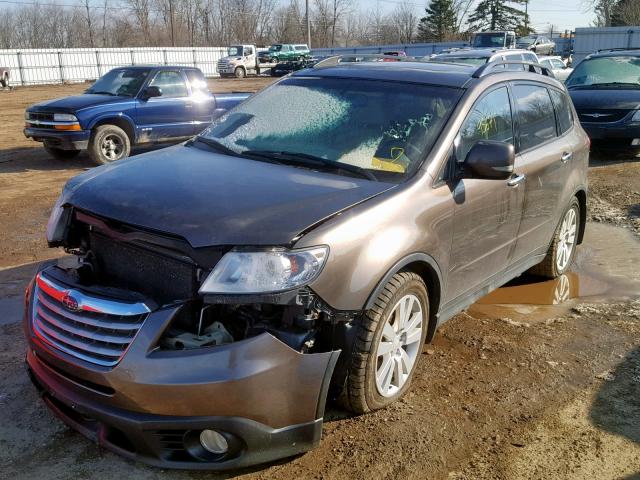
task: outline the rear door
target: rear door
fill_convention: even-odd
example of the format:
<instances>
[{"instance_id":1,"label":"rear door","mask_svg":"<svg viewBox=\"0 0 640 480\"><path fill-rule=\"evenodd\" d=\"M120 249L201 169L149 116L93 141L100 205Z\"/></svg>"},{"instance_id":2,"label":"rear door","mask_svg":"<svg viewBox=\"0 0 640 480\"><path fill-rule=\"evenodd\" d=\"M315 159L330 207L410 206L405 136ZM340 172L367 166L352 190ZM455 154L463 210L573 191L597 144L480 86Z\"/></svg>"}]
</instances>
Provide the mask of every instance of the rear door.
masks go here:
<instances>
[{"instance_id":1,"label":"rear door","mask_svg":"<svg viewBox=\"0 0 640 480\"><path fill-rule=\"evenodd\" d=\"M508 180L460 179L453 187L453 195L455 201L450 268L447 284L446 300L452 300L475 290L489 278L503 271L509 264L516 241L524 196L522 188L510 186ZM456 140L455 155L457 161L463 161L473 145L479 140L494 140L513 144L514 138L512 116L512 107L507 86L503 84L490 90L477 100L462 127Z\"/></svg>"},{"instance_id":2,"label":"rear door","mask_svg":"<svg viewBox=\"0 0 640 480\"><path fill-rule=\"evenodd\" d=\"M518 82L513 84L511 88L516 109L515 123L516 127L516 148L517 152L515 170L525 176L522 186L525 192L524 208L514 258L515 262L536 251L546 251L556 227L560 209L565 208L560 203L562 193L569 174L567 159L570 155L570 148L564 135L558 135L555 111L548 88L543 84Z\"/></svg>"},{"instance_id":3,"label":"rear door","mask_svg":"<svg viewBox=\"0 0 640 480\"><path fill-rule=\"evenodd\" d=\"M139 142L169 140L173 138L192 136L194 127L193 122L194 118L192 101L190 97L185 78L180 70L158 70L147 86L157 86L162 92L162 96L146 99L140 99L136 109Z\"/></svg>"}]
</instances>

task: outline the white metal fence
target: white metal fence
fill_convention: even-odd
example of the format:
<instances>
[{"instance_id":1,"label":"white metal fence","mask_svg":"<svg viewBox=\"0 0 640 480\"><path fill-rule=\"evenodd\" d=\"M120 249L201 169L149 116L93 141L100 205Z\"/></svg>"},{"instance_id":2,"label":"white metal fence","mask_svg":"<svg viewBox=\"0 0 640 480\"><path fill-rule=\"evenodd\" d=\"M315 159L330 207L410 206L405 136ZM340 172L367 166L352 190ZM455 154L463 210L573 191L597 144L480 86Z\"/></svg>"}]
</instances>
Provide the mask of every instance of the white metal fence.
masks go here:
<instances>
[{"instance_id":1,"label":"white metal fence","mask_svg":"<svg viewBox=\"0 0 640 480\"><path fill-rule=\"evenodd\" d=\"M217 76L217 61L226 54L226 48L219 47L193 48L177 48L127 48L105 49L60 49L0 50L0 66L10 68L11 72L10 84L17 85L47 84L81 82L98 78L113 68L130 65L180 65L197 67L208 77Z\"/></svg>"},{"instance_id":2,"label":"white metal fence","mask_svg":"<svg viewBox=\"0 0 640 480\"><path fill-rule=\"evenodd\" d=\"M636 26L630 27L589 28L576 28L575 32L573 61L576 66L585 56L600 49L615 48L640 48L640 26Z\"/></svg>"}]
</instances>

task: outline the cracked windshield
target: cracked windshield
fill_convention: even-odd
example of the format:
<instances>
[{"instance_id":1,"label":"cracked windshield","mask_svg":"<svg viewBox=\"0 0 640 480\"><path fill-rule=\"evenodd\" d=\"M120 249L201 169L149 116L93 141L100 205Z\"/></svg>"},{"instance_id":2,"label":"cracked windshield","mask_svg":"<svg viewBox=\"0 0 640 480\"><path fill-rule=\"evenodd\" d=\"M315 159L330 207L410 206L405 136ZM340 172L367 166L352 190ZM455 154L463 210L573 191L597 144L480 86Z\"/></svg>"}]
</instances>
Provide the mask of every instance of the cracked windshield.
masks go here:
<instances>
[{"instance_id":1,"label":"cracked windshield","mask_svg":"<svg viewBox=\"0 0 640 480\"><path fill-rule=\"evenodd\" d=\"M329 170L335 173L360 176L379 181L401 181L419 166L432 146L460 94L459 90L450 88L353 79L291 78L280 82L261 94L250 99L212 125L203 135L202 141L240 156L316 169Z\"/></svg>"}]
</instances>

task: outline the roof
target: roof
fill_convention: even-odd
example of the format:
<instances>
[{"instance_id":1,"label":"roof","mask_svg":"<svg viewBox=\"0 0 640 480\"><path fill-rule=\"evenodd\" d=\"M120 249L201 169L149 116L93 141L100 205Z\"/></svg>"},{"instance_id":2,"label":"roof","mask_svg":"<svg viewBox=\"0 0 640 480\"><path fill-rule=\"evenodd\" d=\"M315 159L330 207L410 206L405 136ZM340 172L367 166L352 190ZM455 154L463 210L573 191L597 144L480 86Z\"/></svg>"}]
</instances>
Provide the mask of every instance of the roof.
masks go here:
<instances>
[{"instance_id":1,"label":"roof","mask_svg":"<svg viewBox=\"0 0 640 480\"><path fill-rule=\"evenodd\" d=\"M640 57L640 48L631 48L627 49L623 48L616 48L618 49L602 50L594 53L587 56L587 58L601 57L624 56L636 56Z\"/></svg>"},{"instance_id":2,"label":"roof","mask_svg":"<svg viewBox=\"0 0 640 480\"><path fill-rule=\"evenodd\" d=\"M404 61L400 62L346 62L331 66L326 66L298 71L292 75L299 77L312 77L357 78L396 81L437 85L459 88L463 86L477 69L477 66L453 64Z\"/></svg>"}]
</instances>

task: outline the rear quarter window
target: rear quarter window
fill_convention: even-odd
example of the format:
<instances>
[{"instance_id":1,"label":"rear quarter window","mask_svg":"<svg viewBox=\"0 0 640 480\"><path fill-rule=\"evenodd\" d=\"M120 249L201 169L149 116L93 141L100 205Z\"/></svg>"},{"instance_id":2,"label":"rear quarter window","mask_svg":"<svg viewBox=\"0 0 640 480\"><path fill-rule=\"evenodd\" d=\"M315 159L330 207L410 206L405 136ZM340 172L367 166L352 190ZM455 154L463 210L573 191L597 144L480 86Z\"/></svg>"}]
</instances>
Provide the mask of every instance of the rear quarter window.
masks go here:
<instances>
[{"instance_id":1,"label":"rear quarter window","mask_svg":"<svg viewBox=\"0 0 640 480\"><path fill-rule=\"evenodd\" d=\"M549 91L555 108L557 119L559 135L561 135L570 130L573 125L573 117L569 99L567 94L551 88Z\"/></svg>"},{"instance_id":2,"label":"rear quarter window","mask_svg":"<svg viewBox=\"0 0 640 480\"><path fill-rule=\"evenodd\" d=\"M547 141L556 137L556 128L554 108L547 88L543 86L533 85L514 85L513 90L514 98L516 105L517 116L519 127L519 150L522 151L535 147Z\"/></svg>"}]
</instances>

